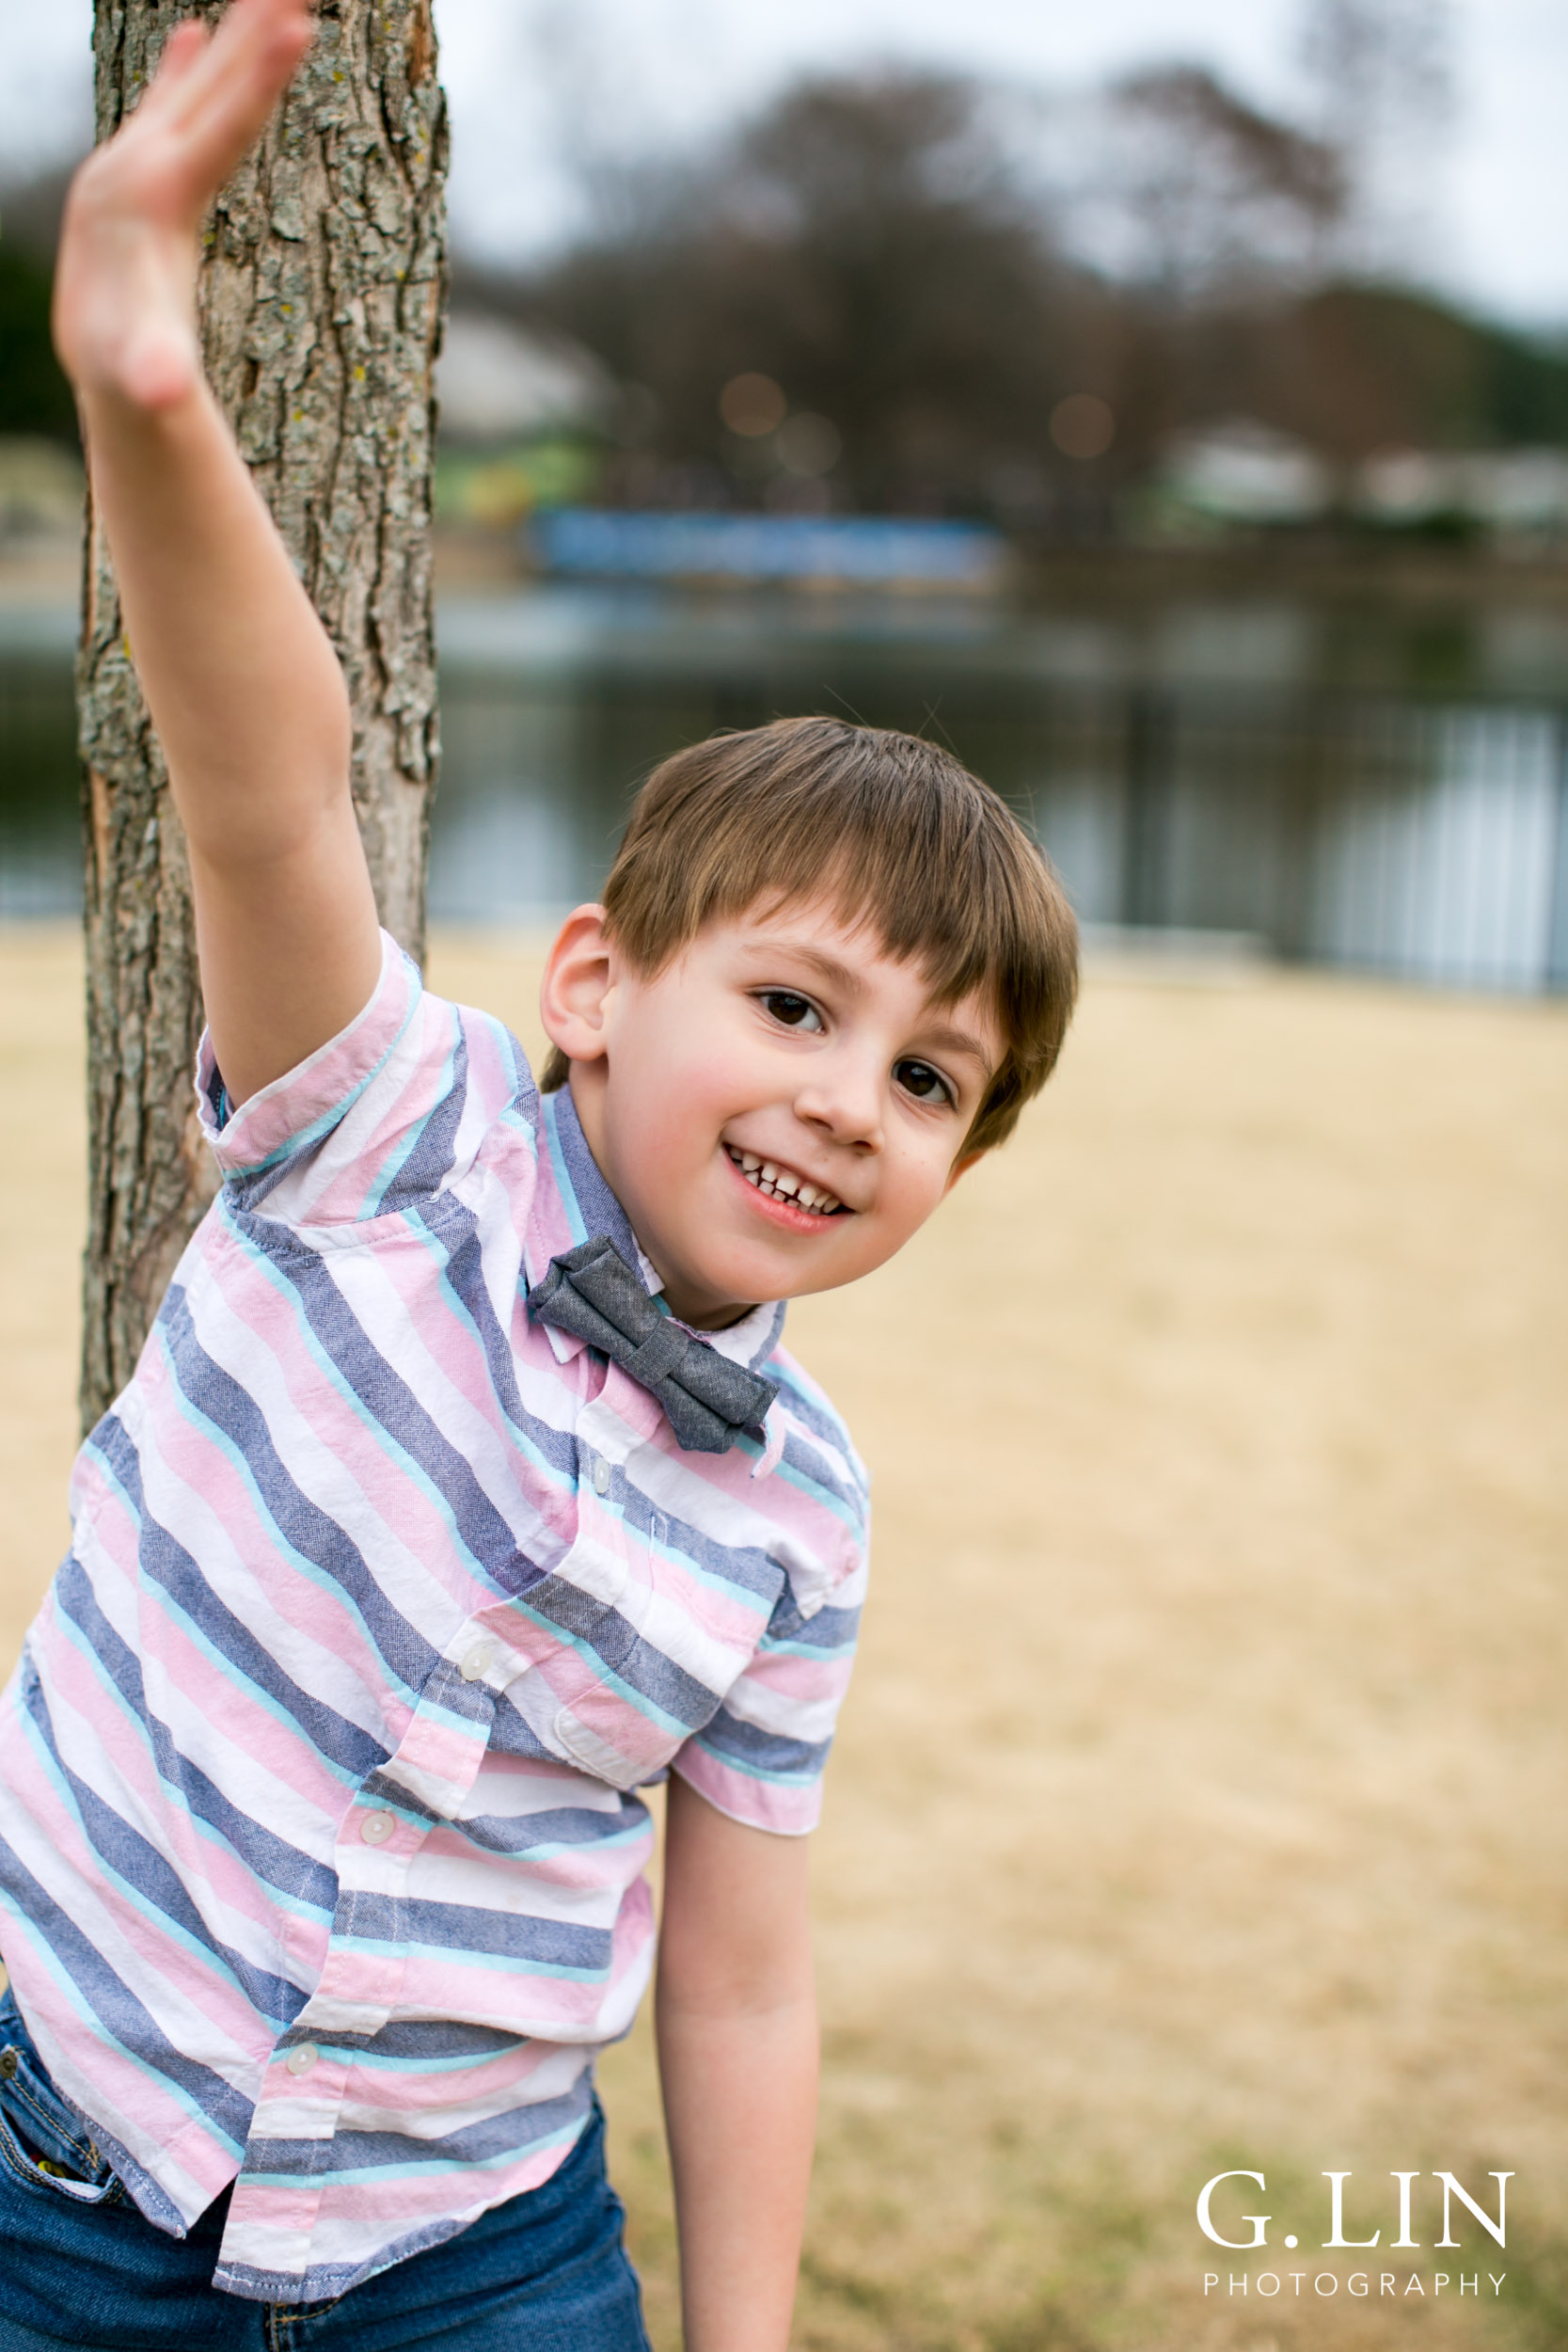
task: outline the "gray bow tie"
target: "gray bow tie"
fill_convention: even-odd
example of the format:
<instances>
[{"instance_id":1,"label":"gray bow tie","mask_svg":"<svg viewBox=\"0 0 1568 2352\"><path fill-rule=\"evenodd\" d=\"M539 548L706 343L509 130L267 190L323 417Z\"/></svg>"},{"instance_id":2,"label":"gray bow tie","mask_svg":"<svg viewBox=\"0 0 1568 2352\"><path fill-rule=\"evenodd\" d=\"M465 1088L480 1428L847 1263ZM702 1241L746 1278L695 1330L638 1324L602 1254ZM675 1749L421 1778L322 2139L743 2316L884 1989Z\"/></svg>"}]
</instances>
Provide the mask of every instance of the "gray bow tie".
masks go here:
<instances>
[{"instance_id":1,"label":"gray bow tie","mask_svg":"<svg viewBox=\"0 0 1568 2352\"><path fill-rule=\"evenodd\" d=\"M744 1433L756 1434L779 1387L692 1337L656 1305L611 1239L600 1234L552 1259L545 1278L527 1294L530 1314L580 1337L650 1391L664 1410L683 1450L723 1453Z\"/></svg>"}]
</instances>

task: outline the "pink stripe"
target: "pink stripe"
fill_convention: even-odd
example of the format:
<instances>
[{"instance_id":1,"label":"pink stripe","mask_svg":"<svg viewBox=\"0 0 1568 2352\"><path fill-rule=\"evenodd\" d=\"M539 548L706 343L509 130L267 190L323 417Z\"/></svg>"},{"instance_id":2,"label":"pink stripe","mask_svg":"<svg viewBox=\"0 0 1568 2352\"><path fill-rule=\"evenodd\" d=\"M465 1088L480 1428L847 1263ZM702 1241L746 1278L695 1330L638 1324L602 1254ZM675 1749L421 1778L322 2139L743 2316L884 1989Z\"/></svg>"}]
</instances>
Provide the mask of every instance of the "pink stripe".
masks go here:
<instances>
[{"instance_id":1,"label":"pink stripe","mask_svg":"<svg viewBox=\"0 0 1568 2352\"><path fill-rule=\"evenodd\" d=\"M74 1770L85 1774L97 1747L112 1763L118 1784L115 1808L171 1862L200 1910L199 1889L206 1888L224 1904L276 1937L283 1916L254 1875L229 1845L200 1835L182 1809L171 1803L144 1737L73 1644L60 1643L50 1659L51 1720L60 1755ZM343 1795L339 1786L318 1772L324 1831L322 1859L329 1859L333 1848L329 1823L343 1808ZM86 1870L89 1883L100 1883L100 1867L94 1856ZM208 1769L222 1758L208 1757ZM86 1731L71 1721L73 1712Z\"/></svg>"},{"instance_id":2,"label":"pink stripe","mask_svg":"<svg viewBox=\"0 0 1568 2352\"><path fill-rule=\"evenodd\" d=\"M721 1811L747 1824L785 1835L804 1835L816 1827L821 1817L822 1792L820 1781L800 1790L755 1780L734 1770L691 1741L680 1749L672 1769Z\"/></svg>"},{"instance_id":3,"label":"pink stripe","mask_svg":"<svg viewBox=\"0 0 1568 2352\"><path fill-rule=\"evenodd\" d=\"M455 1724L444 1718L414 1716L388 1769L395 1778L405 1765L411 1772L426 1772L453 1786L466 1794L472 1784L485 1748L484 1728Z\"/></svg>"},{"instance_id":4,"label":"pink stripe","mask_svg":"<svg viewBox=\"0 0 1568 2352\"><path fill-rule=\"evenodd\" d=\"M358 1618L341 1594L317 1584L279 1545L270 1521L263 1516L254 1492L230 1454L186 1420L172 1399L159 1427L159 1450L163 1465L221 1518L227 1537L242 1560L264 1565L268 1608L304 1637L327 1647L351 1673L364 1696L382 1708L376 1734L388 1747L396 1747L411 1711L406 1702L388 1686L382 1665ZM160 1385L171 1382L166 1359L148 1370ZM231 1669L214 1670L227 1684Z\"/></svg>"},{"instance_id":5,"label":"pink stripe","mask_svg":"<svg viewBox=\"0 0 1568 2352\"><path fill-rule=\"evenodd\" d=\"M471 2219L508 2199L541 2185L561 2168L574 2142L549 2144L502 2167L455 2175L435 2166L429 2175L395 2173L374 2182L341 2181L324 2174L304 2220L296 2220L304 2203L294 2191L239 2180L231 2201L229 2232L225 2239L225 2261L247 2261L242 2234L247 2227L271 2230L309 2226L317 2219L341 2226L356 2221L375 2225L376 2241L383 2243L439 2215Z\"/></svg>"},{"instance_id":6,"label":"pink stripe","mask_svg":"<svg viewBox=\"0 0 1568 2352\"><path fill-rule=\"evenodd\" d=\"M184 2051L188 2058L231 2066L236 2055L261 2064L273 2044L273 2037L232 1980L202 1969L170 1939L157 1933L134 1905L104 1884L94 1884L94 1902L113 1923L113 1932L134 1956L177 1991L208 2022L214 2039L207 2051ZM16 1994L28 2023L33 2023L33 2006L51 2019L62 2049L77 2049L82 2040L81 2017L60 1998L40 1963L24 1982L24 1971L16 1971ZM35 1820L71 1870L90 1884L86 1845L73 1833L70 1816L49 1803L49 1790L34 1782L21 1784L33 1804ZM7 1965L14 1969L15 1929L7 1914ZM149 2079L128 2060L120 2060L127 2084ZM148 2100L128 2107L140 2124L147 2124ZM169 2115L179 2115L179 2130L191 2123L189 2112L169 2105ZM99 2043L94 2036L94 2077L99 2071ZM51 1894L64 1894L53 1871ZM152 2107L166 2095L154 2089Z\"/></svg>"},{"instance_id":7,"label":"pink stripe","mask_svg":"<svg viewBox=\"0 0 1568 2352\"><path fill-rule=\"evenodd\" d=\"M261 1091L236 1109L221 1134L211 1127L208 1093L214 1068L210 1040L204 1036L198 1059L198 1083L204 1124L209 1126L214 1152L226 1171L257 1167L332 1109L388 1049L404 1023L417 980L403 963L392 942L384 938L382 973L375 993L352 1024L297 1068Z\"/></svg>"},{"instance_id":8,"label":"pink stripe","mask_svg":"<svg viewBox=\"0 0 1568 2352\"><path fill-rule=\"evenodd\" d=\"M30 1817L53 1851L54 1867L42 1873L55 1899L70 1909L64 1879L72 1875L92 1891L94 1901L109 1920L119 1962L133 1956L170 1985L212 2025L226 2047L256 2057L270 2049L272 2036L230 1978L189 1953L104 1877L73 1816L61 1805L43 1773L20 1768L20 1758L13 1761L13 1788L25 1802Z\"/></svg>"},{"instance_id":9,"label":"pink stripe","mask_svg":"<svg viewBox=\"0 0 1568 2352\"><path fill-rule=\"evenodd\" d=\"M764 1687L779 1698L787 1698L808 1707L841 1697L850 1679L851 1659L835 1656L817 1657L765 1651L755 1658L748 1668L745 1678L748 1685Z\"/></svg>"},{"instance_id":10,"label":"pink stripe","mask_svg":"<svg viewBox=\"0 0 1568 2352\"><path fill-rule=\"evenodd\" d=\"M345 2081L345 2100L370 2106L438 2114L443 2108L489 2099L499 2092L515 2089L523 2094L541 2069L553 2064L559 2053L553 2044L524 2039L515 2048L460 2070L432 2070L428 2074L407 2068L382 2070L359 2063L351 2064Z\"/></svg>"},{"instance_id":11,"label":"pink stripe","mask_svg":"<svg viewBox=\"0 0 1568 2352\"><path fill-rule=\"evenodd\" d=\"M726 1591L707 1581L673 1552L659 1557L653 1570L662 1602L673 1603L695 1620L715 1640L736 1652L738 1663L750 1658L766 1628L768 1609L739 1592Z\"/></svg>"},{"instance_id":12,"label":"pink stripe","mask_svg":"<svg viewBox=\"0 0 1568 2352\"><path fill-rule=\"evenodd\" d=\"M267 1279L236 1250L224 1277L225 1306L272 1357L296 1411L334 1460L334 1474L352 1488L372 1527L390 1502L395 1506L397 1534L406 1551L417 1557L467 1613L494 1597L455 1556L450 1522L418 1480L407 1477L388 1456L373 1427L363 1422L316 1359L291 1309L277 1298ZM336 1628L349 1613L329 1592L319 1594L318 1604ZM269 1580L277 1545L268 1539L264 1553ZM383 1585L397 1597L389 1561Z\"/></svg>"},{"instance_id":13,"label":"pink stripe","mask_svg":"<svg viewBox=\"0 0 1568 2352\"><path fill-rule=\"evenodd\" d=\"M525 1861L530 1882L543 1886L590 1894L625 1885L634 1855L641 1854L640 1868L651 1858L655 1841L651 1826L645 1836L630 1844L564 1843L548 1854L531 1851ZM473 1862L491 1858L455 1828L438 1827L428 1832L419 1860ZM410 1892L417 1892L417 1866Z\"/></svg>"}]
</instances>

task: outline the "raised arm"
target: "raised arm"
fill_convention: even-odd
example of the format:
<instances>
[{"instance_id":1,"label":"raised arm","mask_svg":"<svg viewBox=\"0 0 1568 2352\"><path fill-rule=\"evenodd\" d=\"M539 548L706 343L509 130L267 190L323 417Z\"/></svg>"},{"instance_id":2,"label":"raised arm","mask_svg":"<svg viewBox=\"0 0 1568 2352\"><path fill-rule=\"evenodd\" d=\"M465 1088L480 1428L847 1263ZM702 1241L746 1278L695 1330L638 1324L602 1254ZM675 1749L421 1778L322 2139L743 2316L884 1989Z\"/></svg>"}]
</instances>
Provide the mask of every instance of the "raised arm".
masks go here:
<instances>
[{"instance_id":1,"label":"raised arm","mask_svg":"<svg viewBox=\"0 0 1568 2352\"><path fill-rule=\"evenodd\" d=\"M131 650L165 754L189 848L203 993L219 1064L231 1098L242 1101L341 1030L370 998L380 964L376 914L349 792L351 718L341 670L201 373L195 307L199 231L208 202L257 138L311 40L307 0L236 0L212 38L189 22L171 34L157 75L132 119L81 167L70 193L56 274L55 338L83 410L94 495L113 548Z\"/></svg>"}]
</instances>

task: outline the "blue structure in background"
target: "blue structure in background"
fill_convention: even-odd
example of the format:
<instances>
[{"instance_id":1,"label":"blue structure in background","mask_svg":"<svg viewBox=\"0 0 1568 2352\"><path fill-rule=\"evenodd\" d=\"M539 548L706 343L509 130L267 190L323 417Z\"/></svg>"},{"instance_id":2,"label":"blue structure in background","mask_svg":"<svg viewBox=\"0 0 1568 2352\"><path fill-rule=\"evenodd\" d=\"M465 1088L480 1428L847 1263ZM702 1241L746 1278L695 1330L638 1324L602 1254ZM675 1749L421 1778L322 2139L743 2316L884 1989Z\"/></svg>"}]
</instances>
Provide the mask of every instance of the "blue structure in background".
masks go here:
<instances>
[{"instance_id":1,"label":"blue structure in background","mask_svg":"<svg viewBox=\"0 0 1568 2352\"><path fill-rule=\"evenodd\" d=\"M997 583L1006 546L999 533L976 524L909 519L562 508L538 514L528 527L530 547L546 570L560 575L657 580L705 578L763 582L825 580L861 585L981 589Z\"/></svg>"}]
</instances>

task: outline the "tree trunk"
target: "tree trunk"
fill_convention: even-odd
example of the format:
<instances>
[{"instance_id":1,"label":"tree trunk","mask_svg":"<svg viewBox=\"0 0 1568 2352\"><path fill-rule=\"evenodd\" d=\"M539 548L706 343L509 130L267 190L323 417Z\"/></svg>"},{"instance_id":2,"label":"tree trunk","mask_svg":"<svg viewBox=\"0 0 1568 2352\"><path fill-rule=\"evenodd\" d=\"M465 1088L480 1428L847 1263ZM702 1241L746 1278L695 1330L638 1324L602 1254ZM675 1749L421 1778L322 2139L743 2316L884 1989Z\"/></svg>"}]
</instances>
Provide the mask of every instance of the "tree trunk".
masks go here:
<instances>
[{"instance_id":1,"label":"tree trunk","mask_svg":"<svg viewBox=\"0 0 1568 2352\"><path fill-rule=\"evenodd\" d=\"M415 956L421 956L428 806L437 756L430 540L435 363L445 287L444 185L448 133L428 0L321 0L316 43L262 145L217 200L205 241L199 310L208 374L344 668L354 712L353 793L383 922ZM90 1209L85 1268L81 1410L89 1428L127 1379L176 1261L215 1188L210 1159L199 1140L191 1074L201 1018L185 852L163 763L129 658L109 551L89 495L78 689L85 793ZM174 24L193 9L156 0L96 0L96 132L105 138L134 105ZM201 0L196 12L214 20L222 7Z\"/></svg>"}]
</instances>

